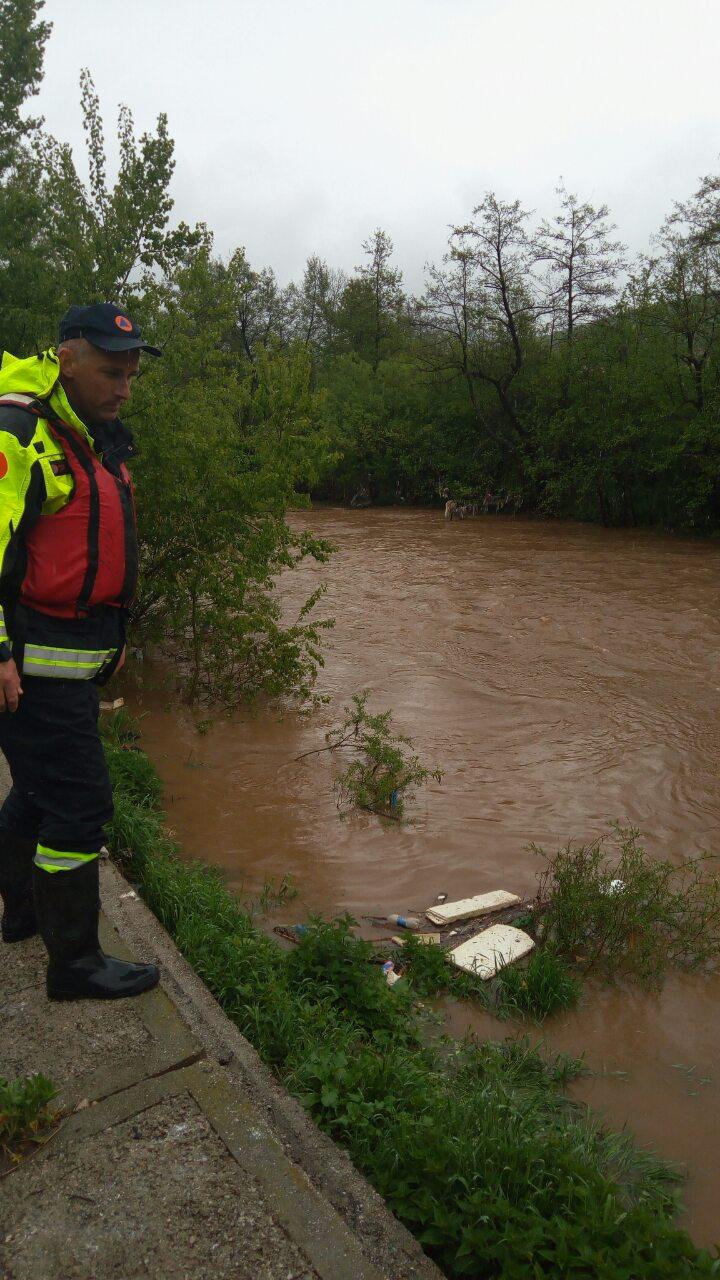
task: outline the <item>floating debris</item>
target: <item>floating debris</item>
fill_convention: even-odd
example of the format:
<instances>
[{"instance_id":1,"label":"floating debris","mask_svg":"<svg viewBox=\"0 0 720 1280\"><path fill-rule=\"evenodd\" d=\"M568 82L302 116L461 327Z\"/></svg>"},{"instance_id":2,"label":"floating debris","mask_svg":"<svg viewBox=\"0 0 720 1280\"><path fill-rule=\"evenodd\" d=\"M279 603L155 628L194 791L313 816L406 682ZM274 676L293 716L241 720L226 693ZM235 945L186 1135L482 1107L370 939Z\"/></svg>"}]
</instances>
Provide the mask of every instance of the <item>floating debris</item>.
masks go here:
<instances>
[{"instance_id":1,"label":"floating debris","mask_svg":"<svg viewBox=\"0 0 720 1280\"><path fill-rule=\"evenodd\" d=\"M391 959L382 964L382 971L386 978L387 983L390 987L401 980L401 975L395 971L394 963Z\"/></svg>"},{"instance_id":2,"label":"floating debris","mask_svg":"<svg viewBox=\"0 0 720 1280\"><path fill-rule=\"evenodd\" d=\"M522 900L516 895L503 890L498 890L453 902L446 903L429 908L426 912L426 916L435 925L446 925L480 915L502 910L509 907L518 905Z\"/></svg>"},{"instance_id":3,"label":"floating debris","mask_svg":"<svg viewBox=\"0 0 720 1280\"><path fill-rule=\"evenodd\" d=\"M608 896L613 896L624 891L625 887L625 882L621 879L612 879L603 891Z\"/></svg>"},{"instance_id":4,"label":"floating debris","mask_svg":"<svg viewBox=\"0 0 720 1280\"><path fill-rule=\"evenodd\" d=\"M423 945L440 945L441 941L441 933L413 933L413 938L419 943ZM397 945L404 946L407 939L395 935L392 939Z\"/></svg>"},{"instance_id":5,"label":"floating debris","mask_svg":"<svg viewBox=\"0 0 720 1280\"><path fill-rule=\"evenodd\" d=\"M449 952L448 958L459 968L484 980L494 977L500 970L528 953L535 945L533 939L521 930L509 925L497 924L461 944Z\"/></svg>"}]
</instances>

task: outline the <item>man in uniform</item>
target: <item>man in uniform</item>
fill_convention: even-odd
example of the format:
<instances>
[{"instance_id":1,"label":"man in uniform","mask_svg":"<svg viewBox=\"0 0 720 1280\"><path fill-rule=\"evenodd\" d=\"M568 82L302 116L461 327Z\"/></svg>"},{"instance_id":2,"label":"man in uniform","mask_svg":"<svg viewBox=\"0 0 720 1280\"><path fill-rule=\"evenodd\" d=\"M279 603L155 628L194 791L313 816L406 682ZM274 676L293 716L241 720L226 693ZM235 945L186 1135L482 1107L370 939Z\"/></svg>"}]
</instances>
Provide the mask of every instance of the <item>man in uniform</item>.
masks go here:
<instances>
[{"instance_id":1,"label":"man in uniform","mask_svg":"<svg viewBox=\"0 0 720 1280\"><path fill-rule=\"evenodd\" d=\"M159 975L155 965L132 964L104 954L98 941L99 857L104 841L104 826L113 814L111 787L98 730L99 687L124 660L124 616L136 590L137 542L132 485L125 461L136 452L131 434L118 418L138 371L140 353L162 354L142 340L140 329L114 304L71 307L60 322L58 347L26 360L4 355L0 372L0 745L12 776L12 787L0 811L0 895L3 901L2 939L10 944L40 932L48 952L47 991L50 999L113 998L138 994L156 985Z\"/></svg>"}]
</instances>

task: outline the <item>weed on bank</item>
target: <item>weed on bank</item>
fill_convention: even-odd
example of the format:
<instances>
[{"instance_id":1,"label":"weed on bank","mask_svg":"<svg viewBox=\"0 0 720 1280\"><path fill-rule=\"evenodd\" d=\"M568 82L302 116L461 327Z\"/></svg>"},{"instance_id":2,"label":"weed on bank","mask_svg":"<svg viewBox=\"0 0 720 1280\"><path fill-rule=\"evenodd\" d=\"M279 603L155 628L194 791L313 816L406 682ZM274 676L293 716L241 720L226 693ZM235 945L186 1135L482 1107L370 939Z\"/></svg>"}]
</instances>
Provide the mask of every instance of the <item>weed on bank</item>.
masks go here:
<instances>
[{"instance_id":1,"label":"weed on bank","mask_svg":"<svg viewBox=\"0 0 720 1280\"><path fill-rule=\"evenodd\" d=\"M312 922L292 952L285 952L258 928L251 913L226 891L217 872L182 861L163 827L157 778L139 746L130 720L120 715L104 726L106 751L115 788L116 814L108 834L113 854L230 1017L321 1127L348 1150L353 1160L448 1276L593 1280L679 1280L720 1275L720 1264L672 1224L677 1207L677 1176L654 1156L637 1151L629 1135L608 1133L586 1108L569 1103L562 1093L582 1064L563 1055L548 1061L525 1040L507 1040L503 1045L443 1039L431 1045L415 996L432 986L432 975L419 969L437 962L418 957L414 976L391 989L370 959L371 945L354 937L351 918Z\"/></svg>"},{"instance_id":2,"label":"weed on bank","mask_svg":"<svg viewBox=\"0 0 720 1280\"><path fill-rule=\"evenodd\" d=\"M0 1153L11 1154L24 1144L37 1141L52 1122L49 1105L58 1092L52 1081L44 1075L38 1073L30 1076L16 1078L11 1080L0 1078Z\"/></svg>"}]
</instances>

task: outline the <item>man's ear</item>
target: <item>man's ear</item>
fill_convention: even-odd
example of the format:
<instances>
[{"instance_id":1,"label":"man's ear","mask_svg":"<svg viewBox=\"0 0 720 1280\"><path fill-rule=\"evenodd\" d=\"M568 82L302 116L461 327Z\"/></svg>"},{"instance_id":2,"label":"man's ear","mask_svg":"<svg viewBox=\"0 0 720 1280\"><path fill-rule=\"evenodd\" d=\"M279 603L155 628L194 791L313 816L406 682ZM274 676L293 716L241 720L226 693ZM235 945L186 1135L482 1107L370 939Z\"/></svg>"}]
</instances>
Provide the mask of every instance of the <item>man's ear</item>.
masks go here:
<instances>
[{"instance_id":1,"label":"man's ear","mask_svg":"<svg viewBox=\"0 0 720 1280\"><path fill-rule=\"evenodd\" d=\"M70 347L62 344L57 350L57 354L60 367L61 376L68 376L72 377L74 370L74 354Z\"/></svg>"}]
</instances>

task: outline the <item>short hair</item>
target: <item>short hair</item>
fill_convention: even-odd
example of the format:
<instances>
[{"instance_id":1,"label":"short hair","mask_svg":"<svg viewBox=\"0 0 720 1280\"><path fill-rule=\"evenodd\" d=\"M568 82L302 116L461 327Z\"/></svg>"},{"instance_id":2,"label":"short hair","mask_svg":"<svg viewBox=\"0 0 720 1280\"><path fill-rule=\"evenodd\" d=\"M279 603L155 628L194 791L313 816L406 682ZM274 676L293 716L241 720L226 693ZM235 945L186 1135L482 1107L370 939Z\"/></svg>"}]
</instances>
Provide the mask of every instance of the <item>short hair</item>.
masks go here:
<instances>
[{"instance_id":1,"label":"short hair","mask_svg":"<svg viewBox=\"0 0 720 1280\"><path fill-rule=\"evenodd\" d=\"M57 348L58 354L62 349L67 349L75 356L80 359L85 358L92 349L92 344L82 337L76 338L67 338L61 341Z\"/></svg>"}]
</instances>

